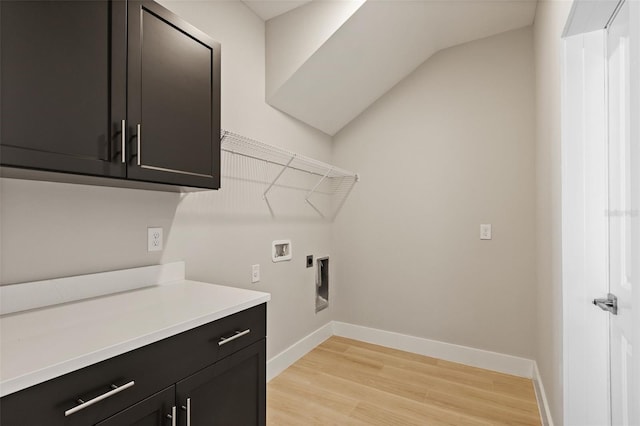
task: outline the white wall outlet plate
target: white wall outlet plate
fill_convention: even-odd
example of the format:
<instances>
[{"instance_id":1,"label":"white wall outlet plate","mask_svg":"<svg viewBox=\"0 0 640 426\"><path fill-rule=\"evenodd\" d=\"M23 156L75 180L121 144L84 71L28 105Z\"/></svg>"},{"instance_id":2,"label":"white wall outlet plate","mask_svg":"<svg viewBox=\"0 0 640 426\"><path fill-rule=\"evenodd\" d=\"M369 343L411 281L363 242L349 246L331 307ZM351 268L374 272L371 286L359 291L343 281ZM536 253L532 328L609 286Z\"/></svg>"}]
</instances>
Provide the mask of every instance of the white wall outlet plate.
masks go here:
<instances>
[{"instance_id":1,"label":"white wall outlet plate","mask_svg":"<svg viewBox=\"0 0 640 426\"><path fill-rule=\"evenodd\" d=\"M256 283L260 281L260 266L259 264L255 264L253 265L252 266L252 274L251 281L252 283Z\"/></svg>"},{"instance_id":2,"label":"white wall outlet plate","mask_svg":"<svg viewBox=\"0 0 640 426\"><path fill-rule=\"evenodd\" d=\"M292 249L291 240L275 240L272 244L272 262L288 261L292 259Z\"/></svg>"},{"instance_id":3,"label":"white wall outlet plate","mask_svg":"<svg viewBox=\"0 0 640 426\"><path fill-rule=\"evenodd\" d=\"M163 229L160 227L148 227L148 252L161 251L163 250Z\"/></svg>"},{"instance_id":4,"label":"white wall outlet plate","mask_svg":"<svg viewBox=\"0 0 640 426\"><path fill-rule=\"evenodd\" d=\"M480 239L483 240L491 240L492 238L492 225L490 224L481 224L480 227Z\"/></svg>"}]
</instances>

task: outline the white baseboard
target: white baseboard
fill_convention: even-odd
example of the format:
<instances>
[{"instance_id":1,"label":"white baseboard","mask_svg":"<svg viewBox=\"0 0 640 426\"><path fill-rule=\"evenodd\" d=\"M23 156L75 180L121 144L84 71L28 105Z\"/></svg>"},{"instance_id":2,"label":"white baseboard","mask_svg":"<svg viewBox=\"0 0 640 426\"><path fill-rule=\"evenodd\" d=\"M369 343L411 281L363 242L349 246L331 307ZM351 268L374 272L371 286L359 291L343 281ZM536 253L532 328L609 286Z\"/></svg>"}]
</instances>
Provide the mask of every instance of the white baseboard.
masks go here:
<instances>
[{"instance_id":1,"label":"white baseboard","mask_svg":"<svg viewBox=\"0 0 640 426\"><path fill-rule=\"evenodd\" d=\"M548 402L543 384L538 367L537 362L534 361L533 370L533 377L534 387L535 391L541 418L543 426L554 426Z\"/></svg>"},{"instance_id":2,"label":"white baseboard","mask_svg":"<svg viewBox=\"0 0 640 426\"><path fill-rule=\"evenodd\" d=\"M267 382L278 375L317 346L333 335L349 338L396 349L495 371L536 380L539 384L542 402L549 421L549 426L553 426L550 418L543 387L538 375L535 361L529 359L463 346L381 330L336 321L332 321L303 338L272 358L267 363Z\"/></svg>"},{"instance_id":3,"label":"white baseboard","mask_svg":"<svg viewBox=\"0 0 640 426\"><path fill-rule=\"evenodd\" d=\"M539 408L543 426L554 426L544 388L536 361L528 359L459 345L380 330L336 321L332 321L303 338L272 358L267 363L267 381L271 380L312 350L333 335L344 337L405 351L499 372L532 379Z\"/></svg>"},{"instance_id":4,"label":"white baseboard","mask_svg":"<svg viewBox=\"0 0 640 426\"><path fill-rule=\"evenodd\" d=\"M340 336L401 350L481 368L526 378L533 378L534 361L529 359L458 345L422 338L386 331L333 321L334 334Z\"/></svg>"},{"instance_id":5,"label":"white baseboard","mask_svg":"<svg viewBox=\"0 0 640 426\"><path fill-rule=\"evenodd\" d=\"M333 335L333 327L331 321L325 325L298 341L277 355L268 360L267 365L267 383L309 352Z\"/></svg>"}]
</instances>

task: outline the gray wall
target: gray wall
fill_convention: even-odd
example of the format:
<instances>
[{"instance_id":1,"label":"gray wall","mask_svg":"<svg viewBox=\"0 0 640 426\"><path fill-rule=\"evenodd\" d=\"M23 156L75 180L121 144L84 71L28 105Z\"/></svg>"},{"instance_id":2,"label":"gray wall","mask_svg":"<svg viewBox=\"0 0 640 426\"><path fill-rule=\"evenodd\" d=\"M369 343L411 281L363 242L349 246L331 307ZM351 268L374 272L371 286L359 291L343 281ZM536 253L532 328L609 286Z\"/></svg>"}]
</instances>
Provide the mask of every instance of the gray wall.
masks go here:
<instances>
[{"instance_id":1,"label":"gray wall","mask_svg":"<svg viewBox=\"0 0 640 426\"><path fill-rule=\"evenodd\" d=\"M432 57L334 137L334 163L360 171L362 179L334 224L334 248L338 261L335 272L339 283L336 320L519 356L533 358L536 308L535 217L534 70L531 28L525 28L444 50ZM493 241L479 241L479 224L493 223Z\"/></svg>"},{"instance_id":2,"label":"gray wall","mask_svg":"<svg viewBox=\"0 0 640 426\"><path fill-rule=\"evenodd\" d=\"M537 242L538 307L537 318L536 358L553 418L558 425L563 422L562 346L562 272L561 241L561 167L560 163L561 141L561 65L562 43L560 37L569 13L571 2L559 1L539 1L534 26L534 45L536 64L536 102L537 108L536 137L536 166L537 222L538 229Z\"/></svg>"},{"instance_id":3,"label":"gray wall","mask_svg":"<svg viewBox=\"0 0 640 426\"><path fill-rule=\"evenodd\" d=\"M304 203L304 192L297 188L309 183L307 177L290 175L287 183L296 188L276 188L271 198L272 213L260 196L275 171L260 163L223 155L223 186L221 190L183 195L160 192L2 179L0 188L2 248L0 282L4 284L132 267L178 260L186 260L188 278L267 291L273 295L268 312L268 357L272 356L329 321L332 314L331 308L315 315L314 271L305 267L304 254L331 254L330 225ZM222 43L222 125L226 129L326 161L330 161L331 141L329 137L267 106L264 101L265 30L263 21L240 2L162 1L164 5ZM271 240L289 238L293 241L294 261L275 264L271 262ZM146 227L163 226L165 234L165 250L160 254L146 252ZM251 264L262 264L262 282L250 285Z\"/></svg>"}]
</instances>

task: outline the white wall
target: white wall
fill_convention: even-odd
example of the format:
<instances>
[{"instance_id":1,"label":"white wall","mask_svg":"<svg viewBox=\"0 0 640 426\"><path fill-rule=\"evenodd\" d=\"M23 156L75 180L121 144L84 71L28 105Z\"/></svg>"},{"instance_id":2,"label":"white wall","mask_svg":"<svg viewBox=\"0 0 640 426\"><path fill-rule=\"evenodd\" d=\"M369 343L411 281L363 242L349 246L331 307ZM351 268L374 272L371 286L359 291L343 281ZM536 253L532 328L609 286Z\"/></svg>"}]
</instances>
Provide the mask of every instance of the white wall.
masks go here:
<instances>
[{"instance_id":1,"label":"white wall","mask_svg":"<svg viewBox=\"0 0 640 426\"><path fill-rule=\"evenodd\" d=\"M305 254L331 254L329 224L321 219L304 201L299 189L276 188L272 197L272 214L260 196L274 170L256 162L223 155L223 189L186 195L148 191L2 179L0 185L2 250L0 282L4 284L139 266L182 259L186 261L188 278L267 291L273 293L268 312L268 357L272 356L330 320L332 308L315 315L314 271L305 267ZM330 158L331 146L329 137L271 108L264 103L265 47L264 22L240 2L162 1L164 5L222 43L222 125L226 129L326 161ZM271 240L285 238L293 239L294 261L274 264L270 260ZM156 225L165 227L165 251L159 254L146 252L146 227ZM262 281L256 285L250 285L251 264L262 265ZM289 183L299 186L306 178L290 177Z\"/></svg>"},{"instance_id":2,"label":"white wall","mask_svg":"<svg viewBox=\"0 0 640 426\"><path fill-rule=\"evenodd\" d=\"M537 206L537 273L538 279L537 302L538 308L535 358L538 364L553 419L558 423L563 420L562 372L562 282L561 211L561 174L560 163L561 141L561 60L562 47L561 36L572 2L560 0L538 1L534 29L534 40L536 83L536 184Z\"/></svg>"},{"instance_id":3,"label":"white wall","mask_svg":"<svg viewBox=\"0 0 640 426\"><path fill-rule=\"evenodd\" d=\"M360 1L313 1L266 21L266 78L267 98L274 94L306 60L328 40L364 2Z\"/></svg>"},{"instance_id":4,"label":"white wall","mask_svg":"<svg viewBox=\"0 0 640 426\"><path fill-rule=\"evenodd\" d=\"M336 320L529 358L534 357L536 297L535 278L535 218L534 71L531 27L460 45L437 53L334 137L334 163L360 171L362 180L345 204L334 225L334 248L338 262L335 275L339 281ZM492 222L494 235L491 241L479 241L479 224Z\"/></svg>"}]
</instances>

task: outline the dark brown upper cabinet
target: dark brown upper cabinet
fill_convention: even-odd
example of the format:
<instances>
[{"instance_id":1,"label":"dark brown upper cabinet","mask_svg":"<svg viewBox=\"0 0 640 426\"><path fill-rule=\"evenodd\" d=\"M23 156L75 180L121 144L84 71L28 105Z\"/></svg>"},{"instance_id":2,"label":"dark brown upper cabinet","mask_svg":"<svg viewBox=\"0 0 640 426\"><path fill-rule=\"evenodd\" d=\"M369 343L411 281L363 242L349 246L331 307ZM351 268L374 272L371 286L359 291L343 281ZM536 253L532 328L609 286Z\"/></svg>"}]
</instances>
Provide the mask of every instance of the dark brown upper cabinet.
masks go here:
<instances>
[{"instance_id":1,"label":"dark brown upper cabinet","mask_svg":"<svg viewBox=\"0 0 640 426\"><path fill-rule=\"evenodd\" d=\"M2 165L103 176L126 178L126 167L119 161L121 130L120 121L126 118L126 5L122 2L96 1L4 1L0 2L1 100L0 143L0 160Z\"/></svg>"},{"instance_id":2,"label":"dark brown upper cabinet","mask_svg":"<svg viewBox=\"0 0 640 426\"><path fill-rule=\"evenodd\" d=\"M112 178L100 184L127 186L132 182L146 182L183 187L217 189L220 185L220 44L153 1L95 0L2 1L0 5L1 80L0 163L4 170L15 168ZM34 178L59 180L50 174L42 175L35 173Z\"/></svg>"},{"instance_id":3,"label":"dark brown upper cabinet","mask_svg":"<svg viewBox=\"0 0 640 426\"><path fill-rule=\"evenodd\" d=\"M132 138L135 142L133 149L135 158L129 164L127 176L131 179L200 187L220 188L220 46L209 37L152 1L129 1L128 6L128 121Z\"/></svg>"}]
</instances>

